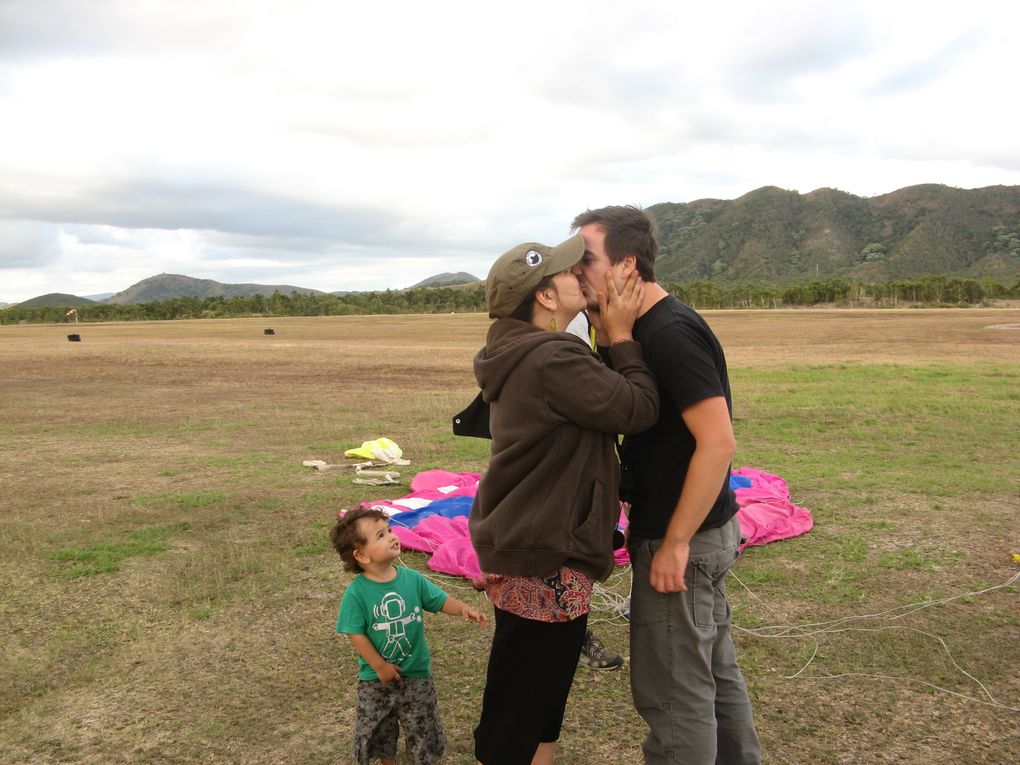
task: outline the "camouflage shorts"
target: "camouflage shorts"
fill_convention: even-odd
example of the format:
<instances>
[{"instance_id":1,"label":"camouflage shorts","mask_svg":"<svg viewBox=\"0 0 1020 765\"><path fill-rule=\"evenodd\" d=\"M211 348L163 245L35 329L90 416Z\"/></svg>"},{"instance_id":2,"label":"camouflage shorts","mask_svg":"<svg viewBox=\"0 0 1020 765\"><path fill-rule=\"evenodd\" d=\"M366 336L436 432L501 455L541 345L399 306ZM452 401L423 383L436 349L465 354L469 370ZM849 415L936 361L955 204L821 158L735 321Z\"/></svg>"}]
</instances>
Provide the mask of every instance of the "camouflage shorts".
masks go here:
<instances>
[{"instance_id":1,"label":"camouflage shorts","mask_svg":"<svg viewBox=\"0 0 1020 765\"><path fill-rule=\"evenodd\" d=\"M358 703L352 754L354 761L360 765L367 765L374 758L396 758L399 730L403 728L408 762L418 765L436 765L442 758L447 742L439 712L436 692L432 677L422 678L404 678L384 684L378 681L360 681L358 687Z\"/></svg>"}]
</instances>

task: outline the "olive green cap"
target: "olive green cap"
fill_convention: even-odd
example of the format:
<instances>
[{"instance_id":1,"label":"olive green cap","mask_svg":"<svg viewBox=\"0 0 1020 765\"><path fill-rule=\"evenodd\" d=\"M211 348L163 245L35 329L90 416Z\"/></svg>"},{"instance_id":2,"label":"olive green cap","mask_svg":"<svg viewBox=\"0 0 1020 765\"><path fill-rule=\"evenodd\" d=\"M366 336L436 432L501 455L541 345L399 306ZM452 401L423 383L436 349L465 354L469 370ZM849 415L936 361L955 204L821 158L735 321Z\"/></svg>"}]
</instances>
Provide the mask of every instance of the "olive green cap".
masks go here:
<instances>
[{"instance_id":1,"label":"olive green cap","mask_svg":"<svg viewBox=\"0 0 1020 765\"><path fill-rule=\"evenodd\" d=\"M491 318L504 318L510 316L545 277L567 270L580 261L584 251L584 241L579 233L553 247L533 242L520 244L502 255L491 267L486 282L486 304Z\"/></svg>"}]
</instances>

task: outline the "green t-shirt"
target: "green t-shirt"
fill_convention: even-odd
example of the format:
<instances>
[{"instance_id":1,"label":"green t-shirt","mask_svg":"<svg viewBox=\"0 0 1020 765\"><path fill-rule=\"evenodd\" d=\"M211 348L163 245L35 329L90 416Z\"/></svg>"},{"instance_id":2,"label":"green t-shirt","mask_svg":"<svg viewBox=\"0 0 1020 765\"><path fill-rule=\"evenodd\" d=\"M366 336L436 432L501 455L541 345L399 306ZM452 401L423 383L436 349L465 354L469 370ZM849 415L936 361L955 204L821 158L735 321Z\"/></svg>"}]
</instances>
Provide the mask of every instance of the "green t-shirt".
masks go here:
<instances>
[{"instance_id":1,"label":"green t-shirt","mask_svg":"<svg viewBox=\"0 0 1020 765\"><path fill-rule=\"evenodd\" d=\"M396 578L388 582L376 582L359 573L343 593L336 629L338 633L367 635L378 652L386 661L399 667L401 677L421 678L430 676L430 656L424 633L423 610L435 613L441 610L448 597L440 588L416 571L398 565ZM363 680L377 680L377 673L359 656L359 678Z\"/></svg>"}]
</instances>

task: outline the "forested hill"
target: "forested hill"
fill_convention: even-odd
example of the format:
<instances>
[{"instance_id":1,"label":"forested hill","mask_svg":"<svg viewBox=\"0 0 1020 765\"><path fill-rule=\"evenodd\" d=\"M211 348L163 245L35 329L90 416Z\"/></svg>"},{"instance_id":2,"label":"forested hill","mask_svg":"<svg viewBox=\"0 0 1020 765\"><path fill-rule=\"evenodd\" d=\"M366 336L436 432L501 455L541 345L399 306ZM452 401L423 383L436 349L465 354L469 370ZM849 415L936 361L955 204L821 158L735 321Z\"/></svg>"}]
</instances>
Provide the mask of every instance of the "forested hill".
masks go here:
<instances>
[{"instance_id":1,"label":"forested hill","mask_svg":"<svg viewBox=\"0 0 1020 765\"><path fill-rule=\"evenodd\" d=\"M134 304L160 301L182 297L192 297L200 299L211 297L233 298L257 295L270 296L277 293L289 295L294 292L301 294L324 294L318 290L285 285L231 284L223 283L208 279L201 279L175 274L161 274L140 281L123 291L117 293L103 302L117 304Z\"/></svg>"},{"instance_id":2,"label":"forested hill","mask_svg":"<svg viewBox=\"0 0 1020 765\"><path fill-rule=\"evenodd\" d=\"M94 304L96 301L81 297L64 293L49 293L26 301L21 302L18 306L21 308L54 307L69 308L73 306Z\"/></svg>"},{"instance_id":3,"label":"forested hill","mask_svg":"<svg viewBox=\"0 0 1020 765\"><path fill-rule=\"evenodd\" d=\"M466 285L471 285L476 284L481 280L477 277L465 272L459 272L455 273L444 273L432 276L411 286L409 289L414 289L424 287L436 287Z\"/></svg>"},{"instance_id":4,"label":"forested hill","mask_svg":"<svg viewBox=\"0 0 1020 765\"><path fill-rule=\"evenodd\" d=\"M908 187L885 195L864 198L826 187L804 194L768 186L732 200L703 199L687 203L662 203L647 208L658 223L661 245L655 273L659 281L689 281L799 283L821 277L838 276L875 282L932 275L979 277L1008 277L1020 275L1020 186L997 186L968 190L933 184Z\"/></svg>"}]
</instances>

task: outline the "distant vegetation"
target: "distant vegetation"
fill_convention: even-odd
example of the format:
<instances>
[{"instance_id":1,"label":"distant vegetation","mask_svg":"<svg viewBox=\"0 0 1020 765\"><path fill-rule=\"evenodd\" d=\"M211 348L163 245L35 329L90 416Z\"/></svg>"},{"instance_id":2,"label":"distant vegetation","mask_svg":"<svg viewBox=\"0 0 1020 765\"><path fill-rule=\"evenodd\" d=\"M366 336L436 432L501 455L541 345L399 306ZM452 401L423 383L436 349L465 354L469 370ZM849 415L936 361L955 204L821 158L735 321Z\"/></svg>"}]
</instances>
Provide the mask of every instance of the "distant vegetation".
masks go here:
<instances>
[{"instance_id":1,"label":"distant vegetation","mask_svg":"<svg viewBox=\"0 0 1020 765\"><path fill-rule=\"evenodd\" d=\"M704 281L685 283L663 283L665 287L685 303L698 308L767 308L830 305L846 307L895 307L903 305L932 306L975 306L993 300L1020 298L1020 280L1010 284L989 279L981 280L929 276L919 279L907 279L878 283L835 277L782 287L763 284L736 284L730 285Z\"/></svg>"},{"instance_id":2,"label":"distant vegetation","mask_svg":"<svg viewBox=\"0 0 1020 765\"><path fill-rule=\"evenodd\" d=\"M79 312L79 321L154 320L259 316L298 316L470 312L484 310L484 287L472 288L424 288L396 291L327 294L275 293L269 296L257 295L227 298L221 297L180 297L154 302L126 304L106 303L91 305ZM51 306L28 308L14 306L0 310L0 323L63 321L68 306Z\"/></svg>"},{"instance_id":3,"label":"distant vegetation","mask_svg":"<svg viewBox=\"0 0 1020 765\"><path fill-rule=\"evenodd\" d=\"M164 273L145 279L110 297L106 302L121 304L159 302L175 298L188 297L200 299L213 297L232 298L255 295L270 296L276 293L288 295L293 293L306 294L325 294L318 290L286 285L272 285L223 283L208 279L199 279L183 275Z\"/></svg>"},{"instance_id":4,"label":"distant vegetation","mask_svg":"<svg viewBox=\"0 0 1020 765\"><path fill-rule=\"evenodd\" d=\"M476 283L480 281L477 277L465 272L447 273L435 275L413 285L410 289L422 287L435 287L459 285Z\"/></svg>"},{"instance_id":5,"label":"distant vegetation","mask_svg":"<svg viewBox=\"0 0 1020 765\"><path fill-rule=\"evenodd\" d=\"M22 302L16 305L22 309L45 307L62 307L66 310L67 308L72 306L79 307L85 305L93 305L95 301L83 297L62 293L48 293Z\"/></svg>"},{"instance_id":6,"label":"distant vegetation","mask_svg":"<svg viewBox=\"0 0 1020 765\"><path fill-rule=\"evenodd\" d=\"M343 294L279 294L228 298L218 297L203 298L183 297L154 302L134 304L99 303L79 307L78 318L82 322L243 317L254 316L298 316L473 312L485 311L484 286L464 288L445 287ZM704 281L685 283L664 282L663 286L686 303L700 309L797 307L819 305L893 307L902 305L949 306L976 305L992 299L1020 298L1020 280L1010 284L988 279L980 280L933 276L923 278L874 283L835 277L782 287L763 284L727 284ZM0 324L74 321L65 315L70 304L31 307L15 306L0 310Z\"/></svg>"},{"instance_id":7,"label":"distant vegetation","mask_svg":"<svg viewBox=\"0 0 1020 765\"><path fill-rule=\"evenodd\" d=\"M967 190L932 184L909 187L884 195L864 198L827 187L804 194L766 186L734 200L703 199L688 203L662 203L648 208L658 224L662 246L656 265L659 281L794 284L835 276L874 284L933 275L978 279L988 277L1010 280L1020 276L1020 186L997 186Z\"/></svg>"}]
</instances>

